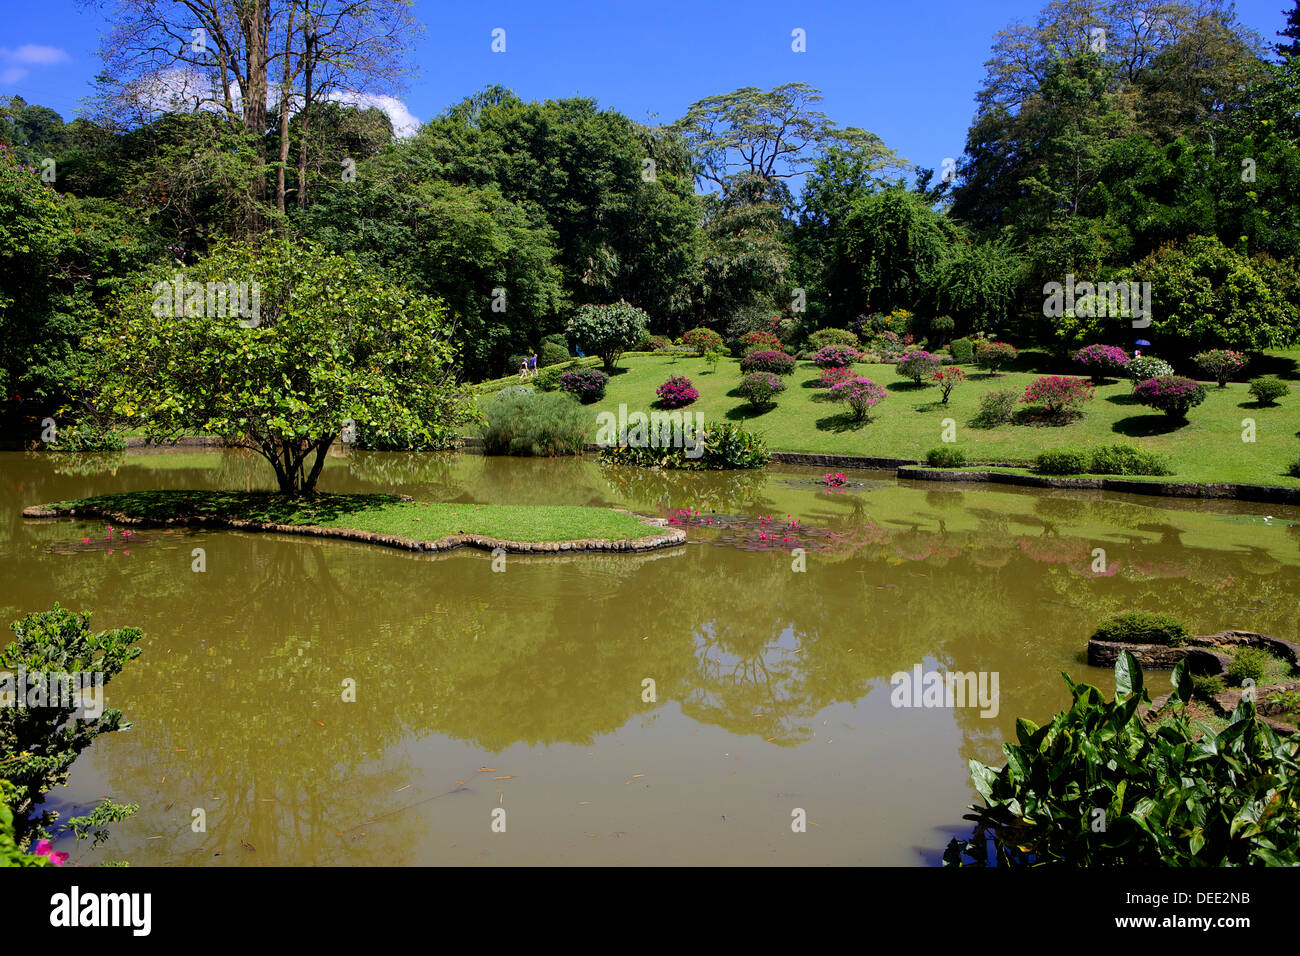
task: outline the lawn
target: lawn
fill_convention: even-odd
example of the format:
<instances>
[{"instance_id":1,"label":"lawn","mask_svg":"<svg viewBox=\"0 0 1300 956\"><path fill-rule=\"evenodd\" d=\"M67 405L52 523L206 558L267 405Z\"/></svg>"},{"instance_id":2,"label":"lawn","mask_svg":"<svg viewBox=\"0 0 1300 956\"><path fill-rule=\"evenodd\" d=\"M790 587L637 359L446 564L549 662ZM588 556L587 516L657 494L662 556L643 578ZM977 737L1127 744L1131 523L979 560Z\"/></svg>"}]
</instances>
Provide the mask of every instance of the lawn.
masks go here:
<instances>
[{"instance_id":1,"label":"lawn","mask_svg":"<svg viewBox=\"0 0 1300 956\"><path fill-rule=\"evenodd\" d=\"M270 493L198 491L146 491L104 495L55 503L47 507L59 510L71 508L102 508L134 518L154 520L189 519L206 516L293 525L307 525L364 531L426 541L457 534L475 534L511 541L543 543L580 539L631 540L662 533L662 529L648 525L635 516L603 507L487 505L414 501L383 494L323 494L311 499L289 500Z\"/></svg>"},{"instance_id":2,"label":"lawn","mask_svg":"<svg viewBox=\"0 0 1300 956\"><path fill-rule=\"evenodd\" d=\"M1026 466L1040 451L1124 442L1167 455L1176 474L1170 479L1300 486L1300 480L1288 476L1288 466L1300 456L1300 392L1282 398L1278 406L1260 407L1241 383L1221 390L1210 383L1207 400L1182 424L1132 401L1130 382L1114 380L1097 388L1081 419L1067 425L1004 425L984 430L970 424L982 394L999 388L1023 391L1038 373L1014 370L994 376L968 366L969 379L954 390L948 407L941 404L937 386L916 386L899 376L892 365L857 365L858 372L887 387L888 394L867 423L851 423L841 407L829 401L826 390L814 388L819 370L810 362L800 362L775 407L759 413L734 391L741 377L736 359L723 359L712 373L702 359L632 352L622 358L603 401L591 405L594 441L596 413L616 410L624 402L630 411L652 411L656 387L673 375L686 375L700 392L700 399L685 410L702 413L706 420L735 421L764 436L772 450L916 459L923 459L928 449L940 446L944 420L951 417L956 427L956 443L970 461ZM1294 378L1297 353L1270 354L1268 371ZM1255 421L1255 442L1243 441L1244 419ZM515 377L485 384L484 391L519 380Z\"/></svg>"}]
</instances>

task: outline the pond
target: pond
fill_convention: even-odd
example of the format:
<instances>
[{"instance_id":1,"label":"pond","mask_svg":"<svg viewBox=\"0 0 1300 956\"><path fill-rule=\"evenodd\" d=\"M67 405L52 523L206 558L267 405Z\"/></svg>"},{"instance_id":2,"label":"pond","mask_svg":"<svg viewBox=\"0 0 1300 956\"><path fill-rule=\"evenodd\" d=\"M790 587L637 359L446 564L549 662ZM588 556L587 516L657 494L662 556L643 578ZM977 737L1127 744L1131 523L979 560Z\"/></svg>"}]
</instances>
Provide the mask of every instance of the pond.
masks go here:
<instances>
[{"instance_id":1,"label":"pond","mask_svg":"<svg viewBox=\"0 0 1300 956\"><path fill-rule=\"evenodd\" d=\"M92 612L95 630L132 624L144 629L143 652L107 689L134 727L97 740L53 803L70 811L106 796L142 806L99 850L77 849L79 862L124 858L137 865L474 864L935 864L974 796L966 761L997 763L1019 715L1042 722L1069 702L1061 671L1113 691L1111 674L1085 665L1085 640L1102 615L1132 608L1177 613L1199 634L1233 626L1299 640L1300 511L1277 506L904 482L884 473L848 473L849 486L831 492L817 481L826 469L777 467L761 473L676 474L602 467L594 461L355 453L330 460L322 491L400 491L420 498L469 502L612 505L663 516L689 527L689 545L646 555L509 556L501 572L484 551L421 555L347 542L236 532L140 529L125 543L96 521L24 521L21 507L88 494L155 488L273 488L266 465L237 450L198 450L74 457L0 454L0 606L7 622L55 603ZM998 674L997 707L892 707L890 675L920 669ZM194 809L206 813L206 832L193 831ZM1152 674L1153 694L1168 688L1168 675ZM792 832L795 811L806 813L806 832Z\"/></svg>"}]
</instances>

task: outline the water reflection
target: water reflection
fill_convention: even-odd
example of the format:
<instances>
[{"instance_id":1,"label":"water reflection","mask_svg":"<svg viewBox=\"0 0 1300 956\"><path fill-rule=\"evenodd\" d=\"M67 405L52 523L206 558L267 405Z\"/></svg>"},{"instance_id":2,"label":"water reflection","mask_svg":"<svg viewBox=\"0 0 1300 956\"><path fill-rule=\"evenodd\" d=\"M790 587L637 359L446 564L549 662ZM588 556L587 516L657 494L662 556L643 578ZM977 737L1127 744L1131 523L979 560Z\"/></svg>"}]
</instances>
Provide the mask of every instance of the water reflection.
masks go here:
<instances>
[{"instance_id":1,"label":"water reflection","mask_svg":"<svg viewBox=\"0 0 1300 956\"><path fill-rule=\"evenodd\" d=\"M349 543L268 535L155 530L131 543L131 555L57 547L102 531L102 523L22 521L21 506L78 495L153 487L268 486L257 461L240 452L129 455L114 473L67 474L36 456L4 457L0 602L9 619L56 602L94 610L97 629L131 623L145 629L144 655L110 689L135 728L98 744L73 776L72 796L86 801L108 793L143 804L139 818L115 830L112 851L139 863L383 863L656 860L831 862L915 863L914 845L935 846L969 800L966 760L995 761L1019 714L1041 720L1066 702L1060 671L1106 686L1109 676L1082 663L1083 640L1101 615L1133 607L1175 611L1201 633L1230 625L1297 639L1295 594L1300 577L1292 513L1263 518L1236 504L1190 507L1086 493L1047 495L968 488L903 487L871 477L841 494L819 487L810 468L762 475L688 475L603 468L592 462L369 453L331 459L323 485L330 490L388 490L458 501L610 504L663 515L687 510L688 547L649 554L516 559L499 575L484 554L415 555ZM927 667L999 672L1003 696L998 717L890 709L888 676L924 661ZM788 830L788 791L817 807L813 819L840 820L835 839L770 850L765 827ZM508 844L490 844L486 814L499 804L537 821ZM725 799L735 827L721 833L699 807ZM604 830L574 815L582 804L615 808ZM208 809L208 833L190 831L192 808ZM191 571L192 548L206 549L206 572ZM794 570L794 547L806 548L806 570ZM793 541L768 543L774 521ZM356 702L342 699L346 681L356 682Z\"/></svg>"}]
</instances>

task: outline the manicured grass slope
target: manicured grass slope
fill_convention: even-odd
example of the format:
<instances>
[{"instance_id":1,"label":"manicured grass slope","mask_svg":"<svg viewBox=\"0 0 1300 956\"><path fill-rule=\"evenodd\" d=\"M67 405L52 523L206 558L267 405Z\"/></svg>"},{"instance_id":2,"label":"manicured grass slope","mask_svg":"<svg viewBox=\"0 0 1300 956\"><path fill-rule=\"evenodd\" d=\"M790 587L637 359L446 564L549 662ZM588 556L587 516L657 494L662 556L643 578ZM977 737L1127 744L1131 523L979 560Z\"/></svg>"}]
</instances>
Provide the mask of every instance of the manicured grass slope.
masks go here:
<instances>
[{"instance_id":1,"label":"manicured grass slope","mask_svg":"<svg viewBox=\"0 0 1300 956\"><path fill-rule=\"evenodd\" d=\"M376 494L322 495L310 500L289 501L272 494L249 492L177 491L148 491L105 495L57 503L54 508L98 506L134 517L156 520L202 516L215 516L285 524L345 528L428 541L459 533L483 535L504 540L526 542L551 542L578 539L630 540L661 533L634 516L603 508L572 506L516 506L404 501L394 496Z\"/></svg>"},{"instance_id":2,"label":"manicured grass slope","mask_svg":"<svg viewBox=\"0 0 1300 956\"><path fill-rule=\"evenodd\" d=\"M1243 383L1220 390L1211 383L1205 403L1191 411L1188 424L1178 425L1166 416L1131 401L1128 381L1117 381L1098 387L1081 420L1065 426L1005 425L985 430L970 425L982 394L992 390L1014 388L1021 394L1037 373L1006 372L994 377L968 366L969 379L954 390L948 407L940 404L937 386L914 387L889 365L858 365L857 370L890 390L868 423L853 425L840 406L827 400L827 390L812 388L820 371L811 362L800 362L774 408L759 414L734 392L741 377L736 359L724 359L712 374L702 359L637 354L625 356L602 401L591 406L594 439L596 414L627 403L629 410L651 411L657 386L673 375L689 376L701 397L685 411L702 412L706 419L736 421L764 436L772 450L923 459L927 450L940 445L944 418L956 421L957 446L965 451L969 461L1027 465L1040 451L1123 442L1168 455L1176 474L1171 479L1298 486L1300 481L1287 475L1288 464L1300 456L1300 390L1284 397L1277 407L1258 407ZM1255 442L1243 442L1243 419L1255 421Z\"/></svg>"}]
</instances>

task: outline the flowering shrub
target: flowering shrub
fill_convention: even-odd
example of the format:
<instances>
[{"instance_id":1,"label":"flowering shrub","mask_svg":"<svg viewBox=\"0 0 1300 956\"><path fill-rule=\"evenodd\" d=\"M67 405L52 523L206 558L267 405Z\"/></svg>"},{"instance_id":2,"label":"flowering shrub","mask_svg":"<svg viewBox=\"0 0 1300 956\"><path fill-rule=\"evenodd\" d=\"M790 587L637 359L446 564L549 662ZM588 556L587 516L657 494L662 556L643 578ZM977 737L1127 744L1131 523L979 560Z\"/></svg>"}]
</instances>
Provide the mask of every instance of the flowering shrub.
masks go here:
<instances>
[{"instance_id":1,"label":"flowering shrub","mask_svg":"<svg viewBox=\"0 0 1300 956\"><path fill-rule=\"evenodd\" d=\"M1175 418L1185 418L1191 408L1202 403L1206 396L1206 390L1203 385L1189 378L1171 375L1148 379L1138 384L1133 393L1134 397L1139 403L1158 409Z\"/></svg>"},{"instance_id":2,"label":"flowering shrub","mask_svg":"<svg viewBox=\"0 0 1300 956\"><path fill-rule=\"evenodd\" d=\"M1175 374L1173 366L1161 359L1151 356L1143 356L1130 360L1125 370L1134 385L1151 378L1170 376Z\"/></svg>"},{"instance_id":3,"label":"flowering shrub","mask_svg":"<svg viewBox=\"0 0 1300 956\"><path fill-rule=\"evenodd\" d=\"M819 376L818 385L822 388L829 388L858 376L850 366L823 368Z\"/></svg>"},{"instance_id":4,"label":"flowering shrub","mask_svg":"<svg viewBox=\"0 0 1300 956\"><path fill-rule=\"evenodd\" d=\"M746 333L740 338L741 350L742 355L755 351L784 351L784 345L774 333L766 330L755 330Z\"/></svg>"},{"instance_id":5,"label":"flowering shrub","mask_svg":"<svg viewBox=\"0 0 1300 956\"><path fill-rule=\"evenodd\" d=\"M1045 406L1048 412L1056 417L1076 408L1094 397L1094 391L1091 385L1079 378L1060 376L1045 376L1034 380L1026 389L1021 401L1027 404Z\"/></svg>"},{"instance_id":6,"label":"flowering shrub","mask_svg":"<svg viewBox=\"0 0 1300 956\"><path fill-rule=\"evenodd\" d=\"M828 473L822 477L822 483L833 488L843 487L848 481L842 473Z\"/></svg>"},{"instance_id":7,"label":"flowering shrub","mask_svg":"<svg viewBox=\"0 0 1300 956\"><path fill-rule=\"evenodd\" d=\"M658 387L657 393L661 407L672 409L684 407L691 404L699 398L699 393L688 378L681 376L674 376Z\"/></svg>"},{"instance_id":8,"label":"flowering shrub","mask_svg":"<svg viewBox=\"0 0 1300 956\"><path fill-rule=\"evenodd\" d=\"M589 368L584 368L564 373L559 380L560 388L577 396L582 403L587 404L598 401L604 397L606 389L610 376L600 370Z\"/></svg>"},{"instance_id":9,"label":"flowering shrub","mask_svg":"<svg viewBox=\"0 0 1300 956\"><path fill-rule=\"evenodd\" d=\"M1215 379L1220 388L1226 388L1227 382L1245 367L1248 360L1244 354L1235 350L1218 349L1200 353L1194 357L1194 361L1206 374Z\"/></svg>"},{"instance_id":10,"label":"flowering shrub","mask_svg":"<svg viewBox=\"0 0 1300 956\"><path fill-rule=\"evenodd\" d=\"M654 352L661 352L667 350L672 345L671 341L668 337L661 335L653 335L649 337L647 345L649 351Z\"/></svg>"},{"instance_id":11,"label":"flowering shrub","mask_svg":"<svg viewBox=\"0 0 1300 956\"><path fill-rule=\"evenodd\" d=\"M721 349L723 345L723 339L718 333L710 329L700 327L691 330L682 335L682 344L688 347L699 356L711 351L716 351Z\"/></svg>"},{"instance_id":12,"label":"flowering shrub","mask_svg":"<svg viewBox=\"0 0 1300 956\"><path fill-rule=\"evenodd\" d=\"M859 421L866 419L869 411L887 397L885 388L870 379L855 377L830 388L830 397L834 401L848 404L854 420Z\"/></svg>"},{"instance_id":13,"label":"flowering shrub","mask_svg":"<svg viewBox=\"0 0 1300 956\"><path fill-rule=\"evenodd\" d=\"M740 365L741 372L767 372L779 375L786 375L793 372L796 364L794 357L782 351L762 350L749 353L742 358Z\"/></svg>"},{"instance_id":14,"label":"flowering shrub","mask_svg":"<svg viewBox=\"0 0 1300 956\"><path fill-rule=\"evenodd\" d=\"M1010 344L996 341L982 341L976 344L974 352L975 361L978 366L989 371L995 375L1000 368L1015 359L1018 354L1018 350Z\"/></svg>"},{"instance_id":15,"label":"flowering shrub","mask_svg":"<svg viewBox=\"0 0 1300 956\"><path fill-rule=\"evenodd\" d=\"M952 390L967 378L966 372L957 366L936 369L931 375L931 380L939 385L943 404L947 404Z\"/></svg>"},{"instance_id":16,"label":"flowering shrub","mask_svg":"<svg viewBox=\"0 0 1300 956\"><path fill-rule=\"evenodd\" d=\"M919 385L923 379L931 378L933 374L941 365L942 361L941 357L923 350L905 353L898 361L896 367L899 374Z\"/></svg>"},{"instance_id":17,"label":"flowering shrub","mask_svg":"<svg viewBox=\"0 0 1300 956\"><path fill-rule=\"evenodd\" d=\"M1074 361L1080 364L1089 374L1094 385L1101 384L1108 373L1123 371L1129 363L1130 358L1127 352L1119 347L1097 344L1082 348L1073 355Z\"/></svg>"},{"instance_id":18,"label":"flowering shrub","mask_svg":"<svg viewBox=\"0 0 1300 956\"><path fill-rule=\"evenodd\" d=\"M774 403L775 396L785 390L786 386L783 380L772 373L759 371L748 375L743 378L739 386L739 390L755 408L763 408Z\"/></svg>"},{"instance_id":19,"label":"flowering shrub","mask_svg":"<svg viewBox=\"0 0 1300 956\"><path fill-rule=\"evenodd\" d=\"M846 367L851 365L861 357L857 348L838 344L831 344L820 348L813 354L813 362L820 368Z\"/></svg>"}]
</instances>

